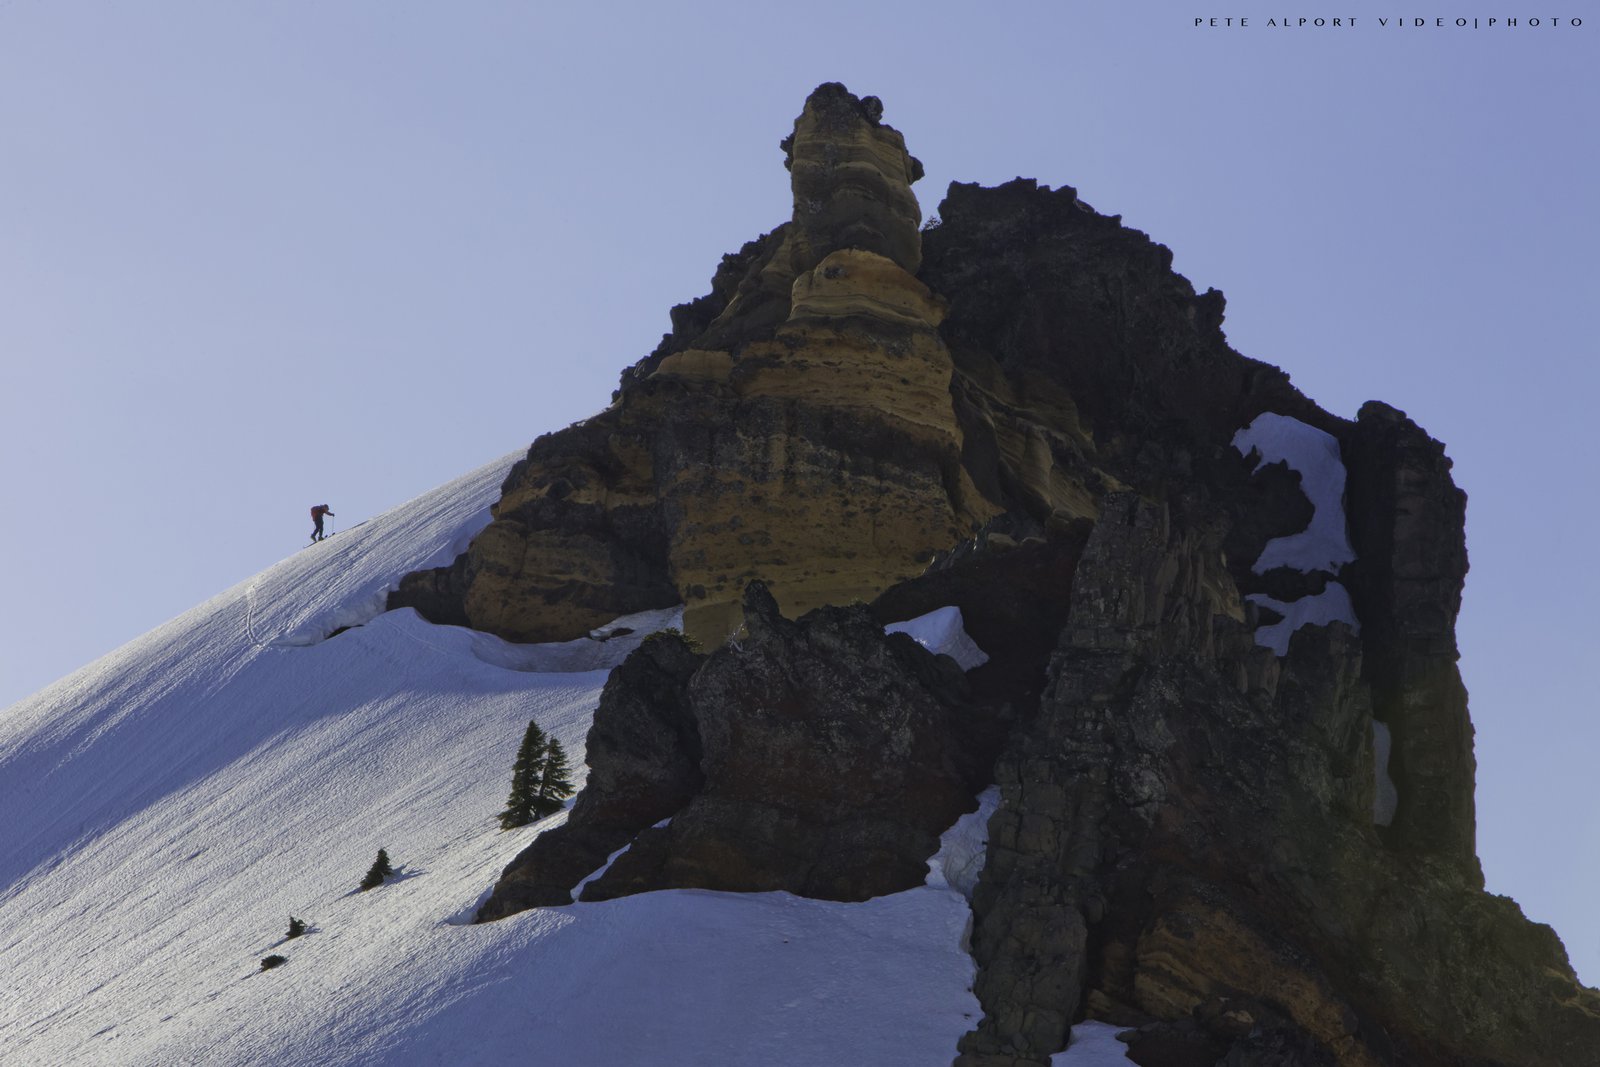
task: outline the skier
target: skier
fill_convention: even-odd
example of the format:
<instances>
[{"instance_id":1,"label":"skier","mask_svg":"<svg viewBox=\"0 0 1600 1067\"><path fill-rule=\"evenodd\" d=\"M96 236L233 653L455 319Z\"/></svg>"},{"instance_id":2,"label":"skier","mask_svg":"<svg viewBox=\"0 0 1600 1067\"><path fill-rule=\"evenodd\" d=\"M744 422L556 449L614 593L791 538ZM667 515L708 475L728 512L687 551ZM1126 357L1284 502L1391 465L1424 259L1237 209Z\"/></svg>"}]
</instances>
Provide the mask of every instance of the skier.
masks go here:
<instances>
[{"instance_id":1,"label":"skier","mask_svg":"<svg viewBox=\"0 0 1600 1067\"><path fill-rule=\"evenodd\" d=\"M322 540L325 536L323 529L323 516L335 516L328 505L323 504L312 507L310 512L314 525L314 529L310 539L314 542Z\"/></svg>"}]
</instances>

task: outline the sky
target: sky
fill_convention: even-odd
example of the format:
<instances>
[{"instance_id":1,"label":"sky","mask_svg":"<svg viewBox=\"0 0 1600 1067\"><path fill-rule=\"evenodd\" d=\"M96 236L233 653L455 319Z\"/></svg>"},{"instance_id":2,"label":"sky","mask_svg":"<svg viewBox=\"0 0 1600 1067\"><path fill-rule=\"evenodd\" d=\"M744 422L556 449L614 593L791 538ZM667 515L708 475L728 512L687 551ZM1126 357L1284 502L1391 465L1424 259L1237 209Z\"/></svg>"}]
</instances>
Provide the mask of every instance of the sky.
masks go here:
<instances>
[{"instance_id":1,"label":"sky","mask_svg":"<svg viewBox=\"0 0 1600 1067\"><path fill-rule=\"evenodd\" d=\"M1600 16L1522 0L1199 5L1171 0L954 3L445 4L388 0L113 3L0 1L0 486L6 497L0 556L11 563L0 610L0 709L299 549L309 536L309 506L330 503L341 530L605 406L620 370L655 347L673 304L704 294L719 257L789 216L780 141L812 87L829 79L877 96L928 172L915 191L931 215L950 180L996 183L1019 175L1065 186L1171 248L1180 273L1228 294L1227 334L1239 352L1282 366L1305 393L1342 417L1381 397L1445 442L1468 503L1469 575L1458 636L1477 734L1479 842L1489 885L1560 931L1584 979L1600 984L1600 919L1588 914L1600 874L1600 803L1591 780L1600 737L1588 668L1600 583L1588 561L1599 516L1592 451L1599 211L1593 194ZM1284 16L1357 19L1355 26L1267 26ZM1249 26L1194 26L1211 17L1249 18Z\"/></svg>"}]
</instances>

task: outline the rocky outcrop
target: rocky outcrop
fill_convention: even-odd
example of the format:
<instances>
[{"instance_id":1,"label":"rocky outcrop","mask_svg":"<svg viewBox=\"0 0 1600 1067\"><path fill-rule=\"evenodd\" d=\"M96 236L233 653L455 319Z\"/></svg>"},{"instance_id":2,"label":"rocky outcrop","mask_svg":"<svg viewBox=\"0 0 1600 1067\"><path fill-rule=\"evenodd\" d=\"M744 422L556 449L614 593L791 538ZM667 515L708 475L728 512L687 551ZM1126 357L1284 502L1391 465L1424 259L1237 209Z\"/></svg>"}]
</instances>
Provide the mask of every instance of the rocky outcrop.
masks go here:
<instances>
[{"instance_id":1,"label":"rocky outcrop","mask_svg":"<svg viewBox=\"0 0 1600 1067\"><path fill-rule=\"evenodd\" d=\"M854 249L877 254L913 274L920 267L920 208L910 187L923 176L922 164L908 153L901 133L881 123L882 103L875 97L856 98L842 85L828 82L812 93L792 135L783 141L794 199L791 260L796 276L808 273L836 250Z\"/></svg>"},{"instance_id":2,"label":"rocky outcrop","mask_svg":"<svg viewBox=\"0 0 1600 1067\"><path fill-rule=\"evenodd\" d=\"M674 636L650 639L609 679L588 743L589 781L565 826L544 832L507 869L479 918L552 904L673 887L787 891L850 901L919 884L939 834L991 779L1001 793L972 910L980 1020L954 1051L963 1067L1046 1065L1085 1016L1122 1024L1136 1063L1373 1067L1600 1067L1600 994L1578 985L1556 936L1484 889L1474 852L1472 733L1453 635L1465 573L1464 506L1442 446L1397 410L1371 402L1352 423L1316 408L1277 368L1235 354L1222 332L1224 299L1175 275L1169 250L1061 190L1020 179L993 189L953 184L936 225L918 233L917 164L875 101L827 84L813 93L784 146L793 194L792 218L723 260L705 297L674 309L672 334L625 373L611 408L536 443L508 479L493 522L452 567L407 577L392 602L521 641L572 637L623 613L681 602L706 655ZM882 625L953 604L990 660L965 675ZM1331 482L1233 443L1261 417L1315 443ZM1266 548L1318 524L1341 548L1306 564Z\"/></svg>"},{"instance_id":3,"label":"rocky outcrop","mask_svg":"<svg viewBox=\"0 0 1600 1067\"><path fill-rule=\"evenodd\" d=\"M990 825L990 853L973 904L983 1023L962 1042L962 1067L1047 1064L1079 1014L1132 1023L1160 1020L1183 1025L1148 1037L1140 1063L1254 1062L1267 1023L1289 1064L1600 1064L1600 996L1578 985L1557 942L1503 899L1486 895L1452 857L1388 847L1374 822L1373 690L1364 681L1362 643L1344 625L1299 631L1281 661L1219 606L1221 556L1162 505L1127 495L1109 498L1075 575L1072 607L1052 664L1050 684L1033 724L1014 738L996 768L1003 801Z\"/></svg>"},{"instance_id":4,"label":"rocky outcrop","mask_svg":"<svg viewBox=\"0 0 1600 1067\"><path fill-rule=\"evenodd\" d=\"M611 854L628 845L640 831L672 816L703 788L700 739L695 715L684 697L688 681L704 660L679 635L661 634L646 639L608 678L586 742L589 780L578 796L564 825L541 833L507 869L478 913L477 922L490 921L534 907L572 903L575 889L586 876L602 868Z\"/></svg>"},{"instance_id":5,"label":"rocky outcrop","mask_svg":"<svg viewBox=\"0 0 1600 1067\"><path fill-rule=\"evenodd\" d=\"M943 829L974 804L993 756L982 744L984 709L972 703L961 670L947 657L936 657L902 634L886 635L865 608L824 608L789 622L762 582L752 582L744 592L745 633L737 641L701 660L673 636L647 640L609 680L589 736L591 777L565 825L546 832L511 863L478 917L487 921L531 906L570 902L574 887L619 848L627 849L582 890L580 900L599 900L668 887L743 891L781 890L833 900L858 900L921 885Z\"/></svg>"},{"instance_id":6,"label":"rocky outcrop","mask_svg":"<svg viewBox=\"0 0 1600 1067\"><path fill-rule=\"evenodd\" d=\"M1364 626L1365 670L1377 719L1387 725L1395 741L1389 771L1402 798L1388 833L1393 845L1413 854L1436 856L1459 867L1468 880L1482 885L1475 849L1473 730L1467 713L1467 694L1459 675L1455 628L1467 566L1465 539L1465 496L1449 479L1451 464L1442 447L1402 413L1377 401L1364 404L1343 446L1350 475L1348 507L1358 559L1348 570L1348 584Z\"/></svg>"},{"instance_id":7,"label":"rocky outcrop","mask_svg":"<svg viewBox=\"0 0 1600 1067\"><path fill-rule=\"evenodd\" d=\"M464 624L520 641L569 639L624 613L683 602L686 631L710 646L720 645L740 625L739 592L752 577L763 578L790 616L823 604L867 600L923 567L999 510L975 488L962 465L963 437L951 396L952 362L938 331L945 303L912 274L920 261L919 210L909 185L922 174L898 132L880 122L881 106L830 83L814 92L784 145L796 201L791 222L726 259L707 298L675 310L673 334L651 358L628 371L613 407L589 421L540 439L508 478L490 524L455 565L407 577L390 599L390 607L413 606L434 620Z\"/></svg>"}]
</instances>

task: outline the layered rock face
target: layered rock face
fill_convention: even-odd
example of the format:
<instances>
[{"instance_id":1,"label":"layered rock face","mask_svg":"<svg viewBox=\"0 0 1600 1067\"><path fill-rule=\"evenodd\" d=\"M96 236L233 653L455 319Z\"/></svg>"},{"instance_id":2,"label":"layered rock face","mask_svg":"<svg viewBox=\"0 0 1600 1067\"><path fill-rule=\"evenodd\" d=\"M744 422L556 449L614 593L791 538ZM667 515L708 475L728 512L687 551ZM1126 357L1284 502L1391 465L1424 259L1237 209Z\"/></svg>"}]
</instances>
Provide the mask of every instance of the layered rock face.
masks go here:
<instances>
[{"instance_id":1,"label":"layered rock face","mask_svg":"<svg viewBox=\"0 0 1600 1067\"><path fill-rule=\"evenodd\" d=\"M980 1019L950 1054L963 1067L1045 1067L1083 1017L1123 1024L1133 1059L1146 1067L1210 1065L1600 1066L1600 995L1578 984L1555 935L1483 889L1474 849L1472 734L1453 631L1466 569L1464 505L1442 446L1398 410L1371 402L1350 422L1318 409L1277 368L1239 356L1225 343L1221 293L1196 294L1162 247L1062 190L1019 179L994 189L953 184L936 227L917 233L916 163L875 102L829 84L814 92L784 147L795 193L792 219L723 260L707 296L673 310L673 333L631 369L607 412L536 443L508 480L493 523L453 567L408 577L392 602L519 640L570 638L626 612L681 602L704 653L670 635L647 641L609 680L588 741L589 780L565 827L542 834L509 867L479 917L669 887L787 891L850 900L918 885L941 832L992 781L1002 792L972 908ZM966 674L882 626L952 604L990 660Z\"/></svg>"},{"instance_id":2,"label":"layered rock face","mask_svg":"<svg viewBox=\"0 0 1600 1067\"><path fill-rule=\"evenodd\" d=\"M897 131L880 123L881 105L830 83L813 92L785 145L795 198L793 220L725 261L709 297L677 310L674 331L653 356L628 372L613 407L584 423L540 439L510 475L491 524L452 567L407 577L389 603L516 640L569 640L623 613L684 602L686 631L711 646L721 645L740 625L739 592L749 579L760 576L790 615L824 604L871 599L894 582L919 573L934 554L960 540L998 510L974 488L960 461L964 438L951 401L952 360L938 332L945 304L912 274L920 262L919 211L909 185L922 174Z\"/></svg>"}]
</instances>

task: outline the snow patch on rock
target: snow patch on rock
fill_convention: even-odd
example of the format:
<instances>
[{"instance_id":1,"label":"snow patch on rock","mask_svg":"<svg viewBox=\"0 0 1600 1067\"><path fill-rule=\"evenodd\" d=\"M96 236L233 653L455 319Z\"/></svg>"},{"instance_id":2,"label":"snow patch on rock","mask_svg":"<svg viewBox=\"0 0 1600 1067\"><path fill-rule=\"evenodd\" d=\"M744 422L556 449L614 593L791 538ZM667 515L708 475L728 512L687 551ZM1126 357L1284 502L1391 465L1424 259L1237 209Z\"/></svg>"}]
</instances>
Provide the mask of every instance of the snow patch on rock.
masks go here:
<instances>
[{"instance_id":1,"label":"snow patch on rock","mask_svg":"<svg viewBox=\"0 0 1600 1067\"><path fill-rule=\"evenodd\" d=\"M609 670L618 665L651 634L669 628L682 629L683 605L620 616L587 636L564 642L521 644L509 642L490 634L473 631L471 653L484 662L510 670L538 673L575 673L596 670ZM614 636L619 631L630 631Z\"/></svg>"},{"instance_id":2,"label":"snow patch on rock","mask_svg":"<svg viewBox=\"0 0 1600 1067\"><path fill-rule=\"evenodd\" d=\"M1129 1028L1094 1020L1087 1020L1072 1027L1069 1048L1052 1056L1051 1067L1117 1067L1132 1062L1127 1055L1128 1046L1117 1040L1116 1035Z\"/></svg>"},{"instance_id":3,"label":"snow patch on rock","mask_svg":"<svg viewBox=\"0 0 1600 1067\"><path fill-rule=\"evenodd\" d=\"M1336 438L1292 417L1265 412L1233 437L1233 446L1246 456L1254 452L1260 457L1255 468L1281 461L1301 475L1301 488L1314 508L1313 517L1305 530L1269 541L1253 567L1255 574L1286 566L1302 572L1333 571L1356 557L1348 538L1343 503L1346 473Z\"/></svg>"},{"instance_id":4,"label":"snow patch on rock","mask_svg":"<svg viewBox=\"0 0 1600 1067\"><path fill-rule=\"evenodd\" d=\"M989 656L980 649L964 629L964 622L959 606L946 606L910 620L894 623L885 627L885 633L905 633L931 652L951 656L963 670L969 671L989 661Z\"/></svg>"},{"instance_id":5,"label":"snow patch on rock","mask_svg":"<svg viewBox=\"0 0 1600 1067\"><path fill-rule=\"evenodd\" d=\"M1336 621L1348 624L1357 634L1361 630L1347 590L1339 582L1329 582L1321 593L1304 597L1292 602L1284 602L1263 594L1251 594L1245 599L1270 609L1284 616L1279 622L1259 627L1254 635L1257 644L1272 649L1280 657L1287 654L1291 637L1294 631L1305 625L1325 626Z\"/></svg>"},{"instance_id":6,"label":"snow patch on rock","mask_svg":"<svg viewBox=\"0 0 1600 1067\"><path fill-rule=\"evenodd\" d=\"M928 887L952 889L970 901L985 860L988 840L988 823L999 804L1000 792L998 786L992 786L978 795L978 809L962 816L942 835L939 851L928 861L929 873L925 882Z\"/></svg>"},{"instance_id":7,"label":"snow patch on rock","mask_svg":"<svg viewBox=\"0 0 1600 1067\"><path fill-rule=\"evenodd\" d=\"M1348 537L1344 498L1347 474L1336 438L1293 417L1267 412L1236 433L1232 443L1244 456L1257 455L1256 471L1266 464L1282 461L1301 476L1301 490L1313 506L1313 515L1305 530L1268 541L1252 568L1257 575L1284 566L1306 573L1317 572L1333 575L1356 558ZM1254 635L1257 644L1271 649L1280 657L1287 654L1292 633L1302 626L1343 622L1359 633L1359 623L1347 590L1339 582L1329 582L1322 592L1289 603L1258 593L1245 598L1283 615L1279 622L1259 627Z\"/></svg>"},{"instance_id":8,"label":"snow patch on rock","mask_svg":"<svg viewBox=\"0 0 1600 1067\"><path fill-rule=\"evenodd\" d=\"M1391 826L1398 805L1398 790L1389 772L1389 765L1392 748L1392 736L1387 724L1374 720L1372 724L1373 730L1374 756L1376 783L1374 802L1374 824L1382 826Z\"/></svg>"}]
</instances>

